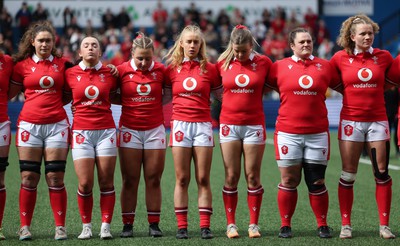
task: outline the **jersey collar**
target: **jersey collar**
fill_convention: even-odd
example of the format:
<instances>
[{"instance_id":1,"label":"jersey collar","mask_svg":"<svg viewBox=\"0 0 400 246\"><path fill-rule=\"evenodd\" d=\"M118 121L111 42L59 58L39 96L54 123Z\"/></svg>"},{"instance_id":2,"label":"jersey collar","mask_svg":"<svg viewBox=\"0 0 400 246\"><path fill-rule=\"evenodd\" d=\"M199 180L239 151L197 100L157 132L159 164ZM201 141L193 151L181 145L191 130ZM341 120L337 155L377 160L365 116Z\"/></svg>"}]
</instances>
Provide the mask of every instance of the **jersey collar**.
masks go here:
<instances>
[{"instance_id":1,"label":"jersey collar","mask_svg":"<svg viewBox=\"0 0 400 246\"><path fill-rule=\"evenodd\" d=\"M255 57L255 53L253 51L249 56L249 60L252 61L253 61L254 57ZM238 58L234 57L234 61L237 61L237 59Z\"/></svg>"},{"instance_id":2,"label":"jersey collar","mask_svg":"<svg viewBox=\"0 0 400 246\"><path fill-rule=\"evenodd\" d=\"M190 59L185 57L182 62L182 63L192 61L200 62L201 61L197 58L196 58L192 60L190 60Z\"/></svg>"},{"instance_id":3,"label":"jersey collar","mask_svg":"<svg viewBox=\"0 0 400 246\"><path fill-rule=\"evenodd\" d=\"M79 64L79 65L82 70L91 69L92 69L92 67L88 67L85 65L84 64L82 60ZM98 70L97 71L102 67L102 63L99 61L94 67L94 69Z\"/></svg>"},{"instance_id":4,"label":"jersey collar","mask_svg":"<svg viewBox=\"0 0 400 246\"><path fill-rule=\"evenodd\" d=\"M301 60L300 58L294 55L291 56L291 57L293 61L297 62ZM315 57L312 55L311 55L306 59L312 60L310 61L314 60Z\"/></svg>"},{"instance_id":5,"label":"jersey collar","mask_svg":"<svg viewBox=\"0 0 400 246\"><path fill-rule=\"evenodd\" d=\"M32 56L32 60L36 63L40 62L41 61L47 60L51 62L53 61L54 57L53 55L50 55L48 58L44 59L39 58L36 54L33 54Z\"/></svg>"},{"instance_id":6,"label":"jersey collar","mask_svg":"<svg viewBox=\"0 0 400 246\"><path fill-rule=\"evenodd\" d=\"M354 52L354 55L360 54L364 52L359 50L358 51L355 47L353 54ZM373 48L371 47L366 51L369 52L371 55L373 52Z\"/></svg>"},{"instance_id":7,"label":"jersey collar","mask_svg":"<svg viewBox=\"0 0 400 246\"><path fill-rule=\"evenodd\" d=\"M132 58L130 64L131 66L134 70L135 71L139 70L138 69L138 68L135 63L133 59ZM152 63L150 67L149 66L148 71L151 71L153 68L155 64L153 60Z\"/></svg>"}]
</instances>

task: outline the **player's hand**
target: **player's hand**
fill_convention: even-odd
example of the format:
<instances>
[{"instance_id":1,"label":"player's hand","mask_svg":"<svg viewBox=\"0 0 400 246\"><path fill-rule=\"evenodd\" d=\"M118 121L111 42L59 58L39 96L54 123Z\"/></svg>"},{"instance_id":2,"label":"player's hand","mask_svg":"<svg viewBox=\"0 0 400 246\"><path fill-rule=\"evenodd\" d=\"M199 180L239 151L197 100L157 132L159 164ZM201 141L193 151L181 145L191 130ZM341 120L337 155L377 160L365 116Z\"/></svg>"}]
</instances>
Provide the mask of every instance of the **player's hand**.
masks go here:
<instances>
[{"instance_id":1,"label":"player's hand","mask_svg":"<svg viewBox=\"0 0 400 246\"><path fill-rule=\"evenodd\" d=\"M71 111L73 115L74 115L76 111L76 107L75 106L71 106Z\"/></svg>"},{"instance_id":2,"label":"player's hand","mask_svg":"<svg viewBox=\"0 0 400 246\"><path fill-rule=\"evenodd\" d=\"M114 77L118 77L119 75L119 73L115 65L111 64L108 64L107 67L110 68L110 72Z\"/></svg>"}]
</instances>

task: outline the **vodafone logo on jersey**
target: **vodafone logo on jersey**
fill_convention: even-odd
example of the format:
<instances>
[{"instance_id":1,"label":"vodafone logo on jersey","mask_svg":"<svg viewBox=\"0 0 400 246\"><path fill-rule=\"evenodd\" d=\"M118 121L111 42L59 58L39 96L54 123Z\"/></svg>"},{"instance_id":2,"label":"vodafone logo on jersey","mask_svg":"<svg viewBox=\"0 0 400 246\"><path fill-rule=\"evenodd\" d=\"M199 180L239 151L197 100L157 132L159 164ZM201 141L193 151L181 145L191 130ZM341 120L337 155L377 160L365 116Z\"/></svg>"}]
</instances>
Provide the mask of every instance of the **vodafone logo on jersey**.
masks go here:
<instances>
[{"instance_id":1,"label":"vodafone logo on jersey","mask_svg":"<svg viewBox=\"0 0 400 246\"><path fill-rule=\"evenodd\" d=\"M364 82L368 82L372 77L373 74L371 70L367 68L361 68L357 73L357 75L360 80Z\"/></svg>"},{"instance_id":2,"label":"vodafone logo on jersey","mask_svg":"<svg viewBox=\"0 0 400 246\"><path fill-rule=\"evenodd\" d=\"M192 91L196 88L197 84L197 83L196 79L192 77L190 77L186 78L183 82L183 85L184 89L188 91Z\"/></svg>"},{"instance_id":3,"label":"vodafone logo on jersey","mask_svg":"<svg viewBox=\"0 0 400 246\"><path fill-rule=\"evenodd\" d=\"M238 74L235 78L235 84L240 87L244 87L248 85L250 81L250 79L248 75L244 74Z\"/></svg>"},{"instance_id":4,"label":"vodafone logo on jersey","mask_svg":"<svg viewBox=\"0 0 400 246\"><path fill-rule=\"evenodd\" d=\"M93 99L97 98L99 94L99 90L96 86L92 85L87 87L86 86L85 93L84 91L86 97L89 99Z\"/></svg>"},{"instance_id":5,"label":"vodafone logo on jersey","mask_svg":"<svg viewBox=\"0 0 400 246\"><path fill-rule=\"evenodd\" d=\"M136 89L138 94L142 96L146 96L150 94L151 90L151 86L148 84L139 84Z\"/></svg>"},{"instance_id":6,"label":"vodafone logo on jersey","mask_svg":"<svg viewBox=\"0 0 400 246\"><path fill-rule=\"evenodd\" d=\"M46 89L53 87L54 83L54 79L52 77L48 76L44 76L40 78L39 83L41 88Z\"/></svg>"},{"instance_id":7,"label":"vodafone logo on jersey","mask_svg":"<svg viewBox=\"0 0 400 246\"><path fill-rule=\"evenodd\" d=\"M299 78L298 82L301 88L305 89L309 89L313 84L313 80L311 76L307 75L304 75Z\"/></svg>"}]
</instances>

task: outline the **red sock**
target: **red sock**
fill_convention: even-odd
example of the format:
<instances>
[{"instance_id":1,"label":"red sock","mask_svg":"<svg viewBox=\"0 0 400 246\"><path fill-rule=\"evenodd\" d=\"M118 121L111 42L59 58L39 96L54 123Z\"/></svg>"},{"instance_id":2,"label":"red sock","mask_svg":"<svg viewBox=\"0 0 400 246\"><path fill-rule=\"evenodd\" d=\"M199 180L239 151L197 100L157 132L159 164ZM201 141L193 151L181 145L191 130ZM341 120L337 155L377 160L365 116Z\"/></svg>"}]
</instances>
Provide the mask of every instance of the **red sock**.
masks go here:
<instances>
[{"instance_id":1,"label":"red sock","mask_svg":"<svg viewBox=\"0 0 400 246\"><path fill-rule=\"evenodd\" d=\"M376 179L376 194L375 192L376 199L379 215L380 225L384 225L388 226L389 224L390 211L391 207L392 193L392 180L391 178L385 181L379 180Z\"/></svg>"},{"instance_id":2,"label":"red sock","mask_svg":"<svg viewBox=\"0 0 400 246\"><path fill-rule=\"evenodd\" d=\"M82 223L87 224L87 223L91 223L92 216L93 202L93 196L92 192L85 194L81 192L78 189L77 195L78 205Z\"/></svg>"},{"instance_id":3,"label":"red sock","mask_svg":"<svg viewBox=\"0 0 400 246\"><path fill-rule=\"evenodd\" d=\"M128 212L126 213L122 212L122 220L123 224L129 224L133 225L135 216L135 212Z\"/></svg>"},{"instance_id":4,"label":"red sock","mask_svg":"<svg viewBox=\"0 0 400 246\"><path fill-rule=\"evenodd\" d=\"M224 205L225 209L226 218L227 222L227 225L232 224L236 224L235 219L236 210L238 201L238 193L237 188L230 188L224 187L222 192Z\"/></svg>"},{"instance_id":5,"label":"red sock","mask_svg":"<svg viewBox=\"0 0 400 246\"><path fill-rule=\"evenodd\" d=\"M247 202L250 216L250 220L249 224L254 224L258 225L258 223L260 212L261 206L264 190L262 186L261 186L257 188L248 188L247 197Z\"/></svg>"},{"instance_id":6,"label":"red sock","mask_svg":"<svg viewBox=\"0 0 400 246\"><path fill-rule=\"evenodd\" d=\"M353 201L354 196L353 191L353 187L354 181L349 182L345 181L342 179L339 180L338 195L339 203L342 222L342 225L351 225L351 216Z\"/></svg>"},{"instance_id":7,"label":"red sock","mask_svg":"<svg viewBox=\"0 0 400 246\"><path fill-rule=\"evenodd\" d=\"M37 194L37 188L31 188L25 187L21 184L19 196L20 219L21 227L26 225L29 226L31 225L32 218L36 202Z\"/></svg>"},{"instance_id":8,"label":"red sock","mask_svg":"<svg viewBox=\"0 0 400 246\"><path fill-rule=\"evenodd\" d=\"M108 223L110 224L112 220L115 203L116 197L114 187L112 190L108 191L101 191L100 194L100 206L102 218L102 222L104 223Z\"/></svg>"},{"instance_id":9,"label":"red sock","mask_svg":"<svg viewBox=\"0 0 400 246\"><path fill-rule=\"evenodd\" d=\"M55 221L55 225L58 226L65 226L66 213L67 207L67 195L64 184L62 187L49 187L49 191L50 203L52 208L53 214Z\"/></svg>"},{"instance_id":10,"label":"red sock","mask_svg":"<svg viewBox=\"0 0 400 246\"><path fill-rule=\"evenodd\" d=\"M161 212L159 211L149 211L148 209L147 213L148 217L148 223L150 224L155 223L159 223L160 221L160 216Z\"/></svg>"},{"instance_id":11,"label":"red sock","mask_svg":"<svg viewBox=\"0 0 400 246\"><path fill-rule=\"evenodd\" d=\"M2 222L4 214L5 205L6 201L6 188L4 187L2 188L0 188L0 229L2 226Z\"/></svg>"},{"instance_id":12,"label":"red sock","mask_svg":"<svg viewBox=\"0 0 400 246\"><path fill-rule=\"evenodd\" d=\"M310 193L309 194L309 198L310 204L316 218L318 227L323 226L327 226L327 217L329 202L329 197L326 187L316 192Z\"/></svg>"},{"instance_id":13,"label":"red sock","mask_svg":"<svg viewBox=\"0 0 400 246\"><path fill-rule=\"evenodd\" d=\"M208 207L199 207L198 210L199 210L200 222L200 228L210 228L210 219L213 212L212 208Z\"/></svg>"},{"instance_id":14,"label":"red sock","mask_svg":"<svg viewBox=\"0 0 400 246\"><path fill-rule=\"evenodd\" d=\"M298 197L297 189L295 188L287 188L279 184L278 187L278 207L280 212L281 222L281 227L286 226L291 226L291 219L295 211Z\"/></svg>"},{"instance_id":15,"label":"red sock","mask_svg":"<svg viewBox=\"0 0 400 246\"><path fill-rule=\"evenodd\" d=\"M175 213L177 221L178 229L180 229L187 228L188 226L187 218L188 208L186 207L178 208L180 207L175 207Z\"/></svg>"}]
</instances>

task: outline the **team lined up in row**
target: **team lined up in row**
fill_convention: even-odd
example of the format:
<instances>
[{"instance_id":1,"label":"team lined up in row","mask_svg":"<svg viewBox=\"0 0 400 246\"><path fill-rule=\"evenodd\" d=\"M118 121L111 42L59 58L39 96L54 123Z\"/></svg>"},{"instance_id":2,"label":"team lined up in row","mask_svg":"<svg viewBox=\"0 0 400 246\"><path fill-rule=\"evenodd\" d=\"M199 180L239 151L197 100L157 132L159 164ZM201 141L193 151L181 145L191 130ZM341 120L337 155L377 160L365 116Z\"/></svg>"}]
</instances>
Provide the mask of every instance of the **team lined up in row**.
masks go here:
<instances>
[{"instance_id":1,"label":"team lined up in row","mask_svg":"<svg viewBox=\"0 0 400 246\"><path fill-rule=\"evenodd\" d=\"M146 189L146 201L150 236L158 237L163 235L159 227L161 208L161 192L160 181L164 168L166 145L162 104L172 98L173 107L170 140L176 176L174 203L178 229L176 239L188 239L188 188L191 175L190 166L193 159L198 192L198 206L202 239L211 239L210 219L213 212L210 173L214 143L210 111L210 92L222 101L219 138L225 170L223 197L227 222L227 238L240 237L235 220L242 155L244 160L244 171L248 189L247 200L250 218L248 232L250 238L261 237L258 221L264 189L261 183L260 172L266 137L262 99L264 91L273 89L279 92L281 103L274 136L276 158L281 175L281 181L278 187L278 203L281 219L279 237L292 238L291 221L297 202L297 190L303 169L309 193L310 204L317 220L318 237L329 238L333 236L327 223L328 193L324 181L330 150L327 112L324 95L329 87L344 94L339 131L339 145L342 158L342 172L338 187L340 210L342 217L341 238L352 238L351 218L353 191L359 158L366 142L374 169L380 226L379 235L386 239L395 237L389 227L392 182L388 172L389 131L383 97L384 88L398 83L399 59L393 60L389 52L371 47L379 26L365 15L356 15L348 18L343 24L338 42L345 49L337 52L330 62L313 56L313 44L310 32L300 27L289 33L289 43L294 55L273 63L270 59L253 51L255 42L250 31L244 26L238 25L233 29L228 47L215 64L208 63L206 55L206 46L200 30L196 25L186 26L166 56L167 67L153 60L153 41L141 33L133 40L132 59L117 67L108 68L100 62L101 50L99 42L94 36L82 39L78 55L83 59L73 67L55 51L55 29L47 22L35 23L26 31L13 60L4 54L0 55L1 90L0 115L1 119L0 132L4 137L0 149L0 224L3 216L6 194L4 180L10 142L10 124L7 114L7 100L23 89L26 99L19 117L16 139L21 175L21 185L19 198L20 220L19 240L28 240L32 238L30 227L36 199L42 158L45 162L45 175L55 222L55 240L67 239L65 224L67 196L63 181L68 150L70 143L78 183L77 200L83 226L79 239L92 238L92 222L94 171L96 167L98 177L102 222L100 233L102 239L112 238L110 227L116 198L113 179L118 150L123 181L121 203L123 229L120 237L132 237L140 174L143 166ZM122 104L119 130L117 133L110 109L111 103ZM69 123L63 106L72 100L74 116L70 134ZM0 228L0 238L5 238Z\"/></svg>"}]
</instances>

